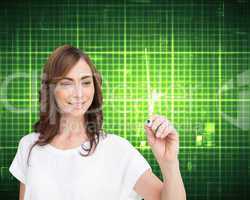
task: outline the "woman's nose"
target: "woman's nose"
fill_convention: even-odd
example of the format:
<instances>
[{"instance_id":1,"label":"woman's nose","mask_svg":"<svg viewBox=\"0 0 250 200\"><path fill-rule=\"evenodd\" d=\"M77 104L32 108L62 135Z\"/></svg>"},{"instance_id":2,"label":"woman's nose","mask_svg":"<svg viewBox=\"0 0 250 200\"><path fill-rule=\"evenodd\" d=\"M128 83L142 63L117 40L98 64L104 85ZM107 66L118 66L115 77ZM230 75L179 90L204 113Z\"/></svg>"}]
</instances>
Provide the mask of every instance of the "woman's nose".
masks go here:
<instances>
[{"instance_id":1,"label":"woman's nose","mask_svg":"<svg viewBox=\"0 0 250 200\"><path fill-rule=\"evenodd\" d=\"M83 96L83 87L82 89L81 85L75 85L74 88L74 94L72 95L79 97L79 98Z\"/></svg>"}]
</instances>

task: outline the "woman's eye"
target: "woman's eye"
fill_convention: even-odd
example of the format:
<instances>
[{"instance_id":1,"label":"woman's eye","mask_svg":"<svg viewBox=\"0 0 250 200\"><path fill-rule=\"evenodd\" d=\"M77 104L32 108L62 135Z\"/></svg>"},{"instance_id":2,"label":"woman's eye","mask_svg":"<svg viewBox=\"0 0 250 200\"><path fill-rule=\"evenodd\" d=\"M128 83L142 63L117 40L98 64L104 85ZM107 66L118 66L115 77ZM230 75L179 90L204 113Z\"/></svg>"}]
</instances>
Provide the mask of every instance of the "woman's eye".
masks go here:
<instances>
[{"instance_id":1,"label":"woman's eye","mask_svg":"<svg viewBox=\"0 0 250 200\"><path fill-rule=\"evenodd\" d=\"M61 85L65 86L70 85L72 84L68 83L61 83Z\"/></svg>"},{"instance_id":2,"label":"woman's eye","mask_svg":"<svg viewBox=\"0 0 250 200\"><path fill-rule=\"evenodd\" d=\"M88 85L92 82L83 82L84 85Z\"/></svg>"},{"instance_id":3,"label":"woman's eye","mask_svg":"<svg viewBox=\"0 0 250 200\"><path fill-rule=\"evenodd\" d=\"M64 83L64 82L59 85L64 86L69 86L73 84L69 83ZM92 83L88 81L89 82L82 82L83 85L88 85Z\"/></svg>"}]
</instances>

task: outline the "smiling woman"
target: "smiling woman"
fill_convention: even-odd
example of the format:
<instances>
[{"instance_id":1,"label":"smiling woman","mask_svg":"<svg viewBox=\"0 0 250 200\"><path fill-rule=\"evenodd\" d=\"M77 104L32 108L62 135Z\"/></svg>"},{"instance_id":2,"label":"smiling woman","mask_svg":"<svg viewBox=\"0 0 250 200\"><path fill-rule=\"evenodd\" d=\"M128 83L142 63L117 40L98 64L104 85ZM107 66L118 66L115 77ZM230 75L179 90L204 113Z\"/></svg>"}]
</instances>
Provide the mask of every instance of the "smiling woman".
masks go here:
<instances>
[{"instance_id":1,"label":"smiling woman","mask_svg":"<svg viewBox=\"0 0 250 200\"><path fill-rule=\"evenodd\" d=\"M36 145L44 145L51 143L56 145L65 142L65 145L69 140L69 139L73 141L73 145L79 145L79 142L90 140L90 147L87 151L89 156L91 149L96 147L99 140L99 133L101 132L103 120L102 109L102 94L101 87L102 81L99 73L90 59L87 54L76 48L69 45L65 45L60 47L59 47L52 53L44 67L41 90L39 91L40 111L40 118L36 124L34 124L34 131L40 133L39 139L32 147ZM95 136L98 138L96 143ZM74 141L80 141L75 144Z\"/></svg>"},{"instance_id":2,"label":"smiling woman","mask_svg":"<svg viewBox=\"0 0 250 200\"><path fill-rule=\"evenodd\" d=\"M102 106L101 76L90 59L85 53L78 49L69 45L65 45L55 49L44 66L41 87L39 94L40 110L39 119L34 125L34 132L26 135L20 140L17 153L10 167L10 171L20 182L20 198L25 200L54 199L62 200L65 199L118 199L139 198L133 189L137 177L150 167L148 163L128 141L118 136L104 133L102 126L103 121ZM123 188L124 184L129 186Z\"/></svg>"},{"instance_id":3,"label":"smiling woman","mask_svg":"<svg viewBox=\"0 0 250 200\"><path fill-rule=\"evenodd\" d=\"M88 56L79 49L67 44L56 49L50 56L44 67L39 98L40 107L39 120L34 124L32 133L23 136L19 142L18 149L9 170L20 182L20 200L98 200L102 199L117 200L137 200L141 199L150 200L170 199L183 200L185 192L181 179L177 160L178 144L178 139L175 129L172 129L163 117L155 116L150 117L150 126L145 127L149 143L165 177L166 173L172 172L170 178L166 183L167 189L163 189L163 184L160 179L153 174L151 167L147 161L129 141L117 135L105 133L102 128L103 122L102 103L103 99L101 90L102 80L100 75Z\"/></svg>"}]
</instances>

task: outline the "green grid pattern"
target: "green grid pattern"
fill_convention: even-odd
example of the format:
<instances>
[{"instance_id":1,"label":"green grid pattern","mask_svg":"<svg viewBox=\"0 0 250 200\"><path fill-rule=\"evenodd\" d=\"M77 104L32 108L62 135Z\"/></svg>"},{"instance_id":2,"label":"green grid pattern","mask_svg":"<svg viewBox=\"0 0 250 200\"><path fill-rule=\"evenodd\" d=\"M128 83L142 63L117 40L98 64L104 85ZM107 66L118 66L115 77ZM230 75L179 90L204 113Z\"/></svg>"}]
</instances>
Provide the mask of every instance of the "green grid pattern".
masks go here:
<instances>
[{"instance_id":1,"label":"green grid pattern","mask_svg":"<svg viewBox=\"0 0 250 200\"><path fill-rule=\"evenodd\" d=\"M18 191L18 182L9 174L8 169L16 151L18 141L23 135L32 131L32 124L37 120L38 104L38 91L42 67L50 53L58 46L67 43L79 47L90 55L102 75L103 80L104 110L104 129L128 139L144 156L149 162L155 174L162 179L160 169L146 141L143 125L149 114L152 103L154 113L162 114L173 122L180 134L180 167L188 198L194 200L237 199L235 198L248 199L248 191L250 179L250 71L249 59L250 51L250 15L247 9L249 5L246 0L231 1L202 1L198 3L194 1L174 1L132 0L123 2L65 1L52 1L21 3L15 2L3 3L0 9L0 77L1 83L0 109L0 164L1 170L0 199L17 199Z\"/></svg>"}]
</instances>

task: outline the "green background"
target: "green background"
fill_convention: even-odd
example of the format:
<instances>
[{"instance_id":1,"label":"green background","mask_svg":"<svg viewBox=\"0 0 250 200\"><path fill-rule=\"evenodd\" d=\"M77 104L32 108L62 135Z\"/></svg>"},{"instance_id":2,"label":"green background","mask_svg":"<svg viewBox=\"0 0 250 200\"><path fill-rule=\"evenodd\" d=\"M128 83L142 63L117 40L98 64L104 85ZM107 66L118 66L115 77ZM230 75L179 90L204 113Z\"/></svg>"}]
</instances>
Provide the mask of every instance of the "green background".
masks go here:
<instances>
[{"instance_id":1,"label":"green background","mask_svg":"<svg viewBox=\"0 0 250 200\"><path fill-rule=\"evenodd\" d=\"M104 129L128 139L144 156L149 162L155 174L162 179L159 167L146 141L143 125L149 114L148 108L154 98L154 113L166 116L176 127L180 135L180 167L188 198L194 200L237 199L235 198L247 199L250 179L250 61L250 19L249 4L246 0L230 1L158 1L149 0L111 1L65 1L26 1L26 3L18 1L1 2L0 15L0 78L1 82L0 115L0 165L1 169L0 192L0 199L18 199L18 182L8 171L9 165L14 157L19 139L32 131L32 124L37 120L38 106L38 92L42 67L50 53L58 46L66 43L80 48L89 54L103 78L104 112Z\"/></svg>"}]
</instances>

